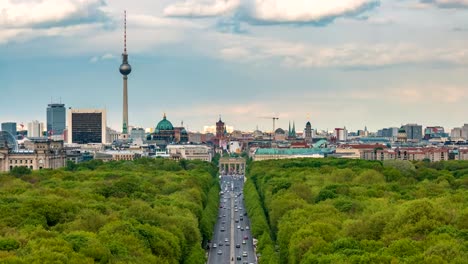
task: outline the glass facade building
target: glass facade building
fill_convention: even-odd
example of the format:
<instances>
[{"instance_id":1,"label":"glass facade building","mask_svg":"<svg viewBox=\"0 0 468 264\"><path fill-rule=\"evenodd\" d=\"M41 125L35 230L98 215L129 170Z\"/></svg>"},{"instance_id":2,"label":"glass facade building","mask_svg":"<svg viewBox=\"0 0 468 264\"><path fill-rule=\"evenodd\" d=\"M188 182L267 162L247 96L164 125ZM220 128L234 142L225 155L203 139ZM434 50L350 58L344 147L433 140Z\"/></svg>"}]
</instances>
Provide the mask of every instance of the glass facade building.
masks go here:
<instances>
[{"instance_id":1,"label":"glass facade building","mask_svg":"<svg viewBox=\"0 0 468 264\"><path fill-rule=\"evenodd\" d=\"M63 104L49 104L47 110L47 133L49 136L56 135L62 135L66 127L66 112L65 105Z\"/></svg>"},{"instance_id":2,"label":"glass facade building","mask_svg":"<svg viewBox=\"0 0 468 264\"><path fill-rule=\"evenodd\" d=\"M1 124L1 131L5 131L8 132L15 137L16 137L17 133L17 124L14 122L6 122Z\"/></svg>"},{"instance_id":3,"label":"glass facade building","mask_svg":"<svg viewBox=\"0 0 468 264\"><path fill-rule=\"evenodd\" d=\"M107 131L106 122L106 109L72 109L70 108L67 112L67 130L66 139L67 143L87 144L92 143L105 144L107 137L106 129Z\"/></svg>"}]
</instances>

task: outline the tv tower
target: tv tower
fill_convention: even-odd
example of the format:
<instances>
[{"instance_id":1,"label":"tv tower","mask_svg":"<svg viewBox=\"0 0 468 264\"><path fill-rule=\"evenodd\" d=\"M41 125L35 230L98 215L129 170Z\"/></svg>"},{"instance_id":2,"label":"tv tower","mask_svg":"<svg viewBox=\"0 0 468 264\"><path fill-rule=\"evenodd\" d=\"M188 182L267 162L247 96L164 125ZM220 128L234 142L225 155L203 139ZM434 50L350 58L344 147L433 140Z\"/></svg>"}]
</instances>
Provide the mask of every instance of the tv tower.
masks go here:
<instances>
[{"instance_id":1,"label":"tv tower","mask_svg":"<svg viewBox=\"0 0 468 264\"><path fill-rule=\"evenodd\" d=\"M128 135L128 92L127 83L128 77L127 77L131 72L131 67L129 63L128 65L128 57L126 45L126 11L124 11L124 51L122 54L122 63L120 66L119 70L120 72L123 76L123 120L122 133L125 138L125 135Z\"/></svg>"}]
</instances>

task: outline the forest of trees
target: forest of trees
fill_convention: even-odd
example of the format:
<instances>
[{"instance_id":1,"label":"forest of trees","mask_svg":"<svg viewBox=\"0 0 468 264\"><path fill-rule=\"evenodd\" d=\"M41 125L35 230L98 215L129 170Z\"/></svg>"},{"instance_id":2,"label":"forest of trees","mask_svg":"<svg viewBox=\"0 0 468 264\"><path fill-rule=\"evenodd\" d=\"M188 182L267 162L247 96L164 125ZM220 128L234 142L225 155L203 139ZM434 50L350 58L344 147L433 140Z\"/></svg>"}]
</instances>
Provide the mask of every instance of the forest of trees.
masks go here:
<instances>
[{"instance_id":1,"label":"forest of trees","mask_svg":"<svg viewBox=\"0 0 468 264\"><path fill-rule=\"evenodd\" d=\"M62 170L20 171L16 170L9 174L0 174L0 263L145 263L174 264L178 263L195 264L205 263L205 252L203 248L212 234L218 211L219 187L216 175L217 169L212 163L183 161L179 162L161 159L140 159L132 162L128 161L105 163L94 161L77 165L70 163Z\"/></svg>"},{"instance_id":2,"label":"forest of trees","mask_svg":"<svg viewBox=\"0 0 468 264\"><path fill-rule=\"evenodd\" d=\"M275 264L344 263L468 263L468 162L455 161L432 163L428 162L390 161L383 162L356 160L332 159L296 159L254 162L250 165L245 190L246 207L252 222L252 233L259 240L257 251L260 263Z\"/></svg>"}]
</instances>

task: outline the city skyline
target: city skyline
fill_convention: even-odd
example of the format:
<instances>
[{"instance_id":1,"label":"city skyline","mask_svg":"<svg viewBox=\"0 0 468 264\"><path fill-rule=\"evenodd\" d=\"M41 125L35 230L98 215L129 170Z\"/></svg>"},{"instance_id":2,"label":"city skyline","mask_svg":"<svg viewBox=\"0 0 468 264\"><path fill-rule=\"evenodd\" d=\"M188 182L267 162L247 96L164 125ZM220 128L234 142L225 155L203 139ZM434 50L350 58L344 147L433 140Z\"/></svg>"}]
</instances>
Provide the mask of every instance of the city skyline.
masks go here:
<instances>
[{"instance_id":1,"label":"city skyline","mask_svg":"<svg viewBox=\"0 0 468 264\"><path fill-rule=\"evenodd\" d=\"M332 130L336 127L346 127L353 131L367 127L371 131L414 122L424 126L441 125L448 130L466 123L468 91L466 70L468 63L467 41L468 5L465 1L373 1L359 0L333 1L316 6L313 12L304 5L277 0L279 10L267 5L273 1L159 1L141 1L128 7L124 1L92 1L61 1L61 5L51 6L53 1L0 2L6 6L0 25L0 77L5 83L0 101L1 122L13 121L26 124L32 120L45 121L45 109L50 97L60 98L67 108L106 108L108 115L108 126L120 130L122 122L121 75L117 73L122 45L123 9L128 11L128 45L132 52L132 79L129 91L129 126L154 127L165 112L174 124L184 122L192 131L202 131L203 126L215 123L220 113L227 124L242 130L271 130L271 121L256 116L280 116L277 127L287 128L288 121L295 121L299 132L310 119L313 128ZM26 20L25 11L34 14Z\"/></svg>"}]
</instances>

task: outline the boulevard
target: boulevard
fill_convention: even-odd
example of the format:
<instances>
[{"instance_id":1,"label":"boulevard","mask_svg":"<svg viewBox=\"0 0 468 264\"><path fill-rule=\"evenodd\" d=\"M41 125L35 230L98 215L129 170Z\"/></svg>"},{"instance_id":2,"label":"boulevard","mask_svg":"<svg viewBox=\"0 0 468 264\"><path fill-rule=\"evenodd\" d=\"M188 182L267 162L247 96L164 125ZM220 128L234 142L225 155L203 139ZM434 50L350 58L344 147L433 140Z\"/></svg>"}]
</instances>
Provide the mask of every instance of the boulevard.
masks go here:
<instances>
[{"instance_id":1,"label":"boulevard","mask_svg":"<svg viewBox=\"0 0 468 264\"><path fill-rule=\"evenodd\" d=\"M244 204L243 193L244 175L225 175L220 178L221 187L218 219L215 227L213 239L210 244L208 264L215 264L243 263L244 264L257 263L254 249L253 240L250 230L250 222Z\"/></svg>"}]
</instances>

